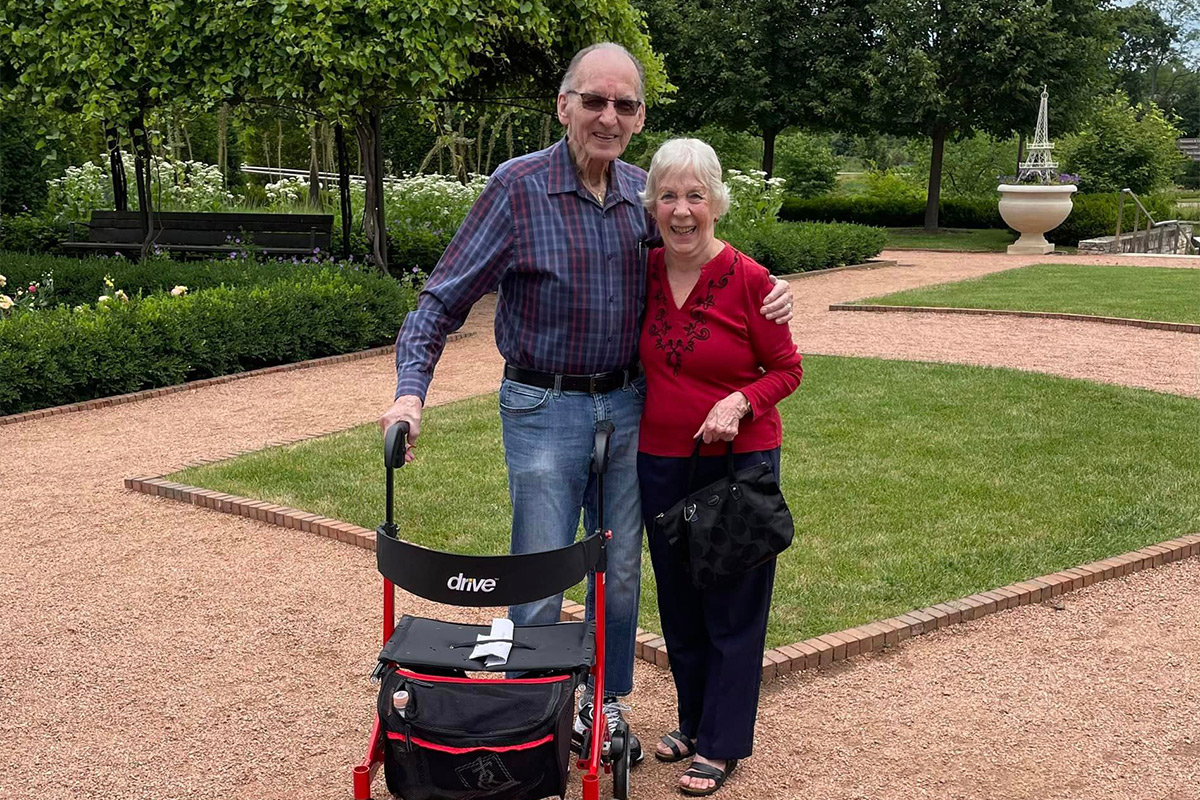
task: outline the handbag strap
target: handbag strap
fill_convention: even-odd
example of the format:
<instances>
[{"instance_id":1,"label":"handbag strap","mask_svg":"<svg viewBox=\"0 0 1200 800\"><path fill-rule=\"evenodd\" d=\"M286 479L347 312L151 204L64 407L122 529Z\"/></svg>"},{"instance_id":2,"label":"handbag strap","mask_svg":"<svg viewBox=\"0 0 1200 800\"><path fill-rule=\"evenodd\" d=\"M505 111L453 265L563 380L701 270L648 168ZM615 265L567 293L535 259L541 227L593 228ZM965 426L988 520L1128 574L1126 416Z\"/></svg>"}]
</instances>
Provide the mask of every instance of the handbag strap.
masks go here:
<instances>
[{"instance_id":1,"label":"handbag strap","mask_svg":"<svg viewBox=\"0 0 1200 800\"><path fill-rule=\"evenodd\" d=\"M689 462L689 468L687 486L687 494L690 495L695 491L695 475L699 461L701 448L703 440L697 437L695 446ZM726 456L727 466L727 475L732 486L734 482L735 470L733 440L727 442Z\"/></svg>"}]
</instances>

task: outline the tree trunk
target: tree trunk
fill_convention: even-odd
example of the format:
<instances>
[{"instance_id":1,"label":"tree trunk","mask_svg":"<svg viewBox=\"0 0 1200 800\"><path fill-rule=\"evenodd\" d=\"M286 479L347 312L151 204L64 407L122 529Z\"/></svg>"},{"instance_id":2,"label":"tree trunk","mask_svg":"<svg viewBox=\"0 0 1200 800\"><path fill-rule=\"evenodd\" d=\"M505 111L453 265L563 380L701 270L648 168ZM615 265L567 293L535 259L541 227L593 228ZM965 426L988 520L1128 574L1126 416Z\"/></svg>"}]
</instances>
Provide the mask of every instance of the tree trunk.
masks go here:
<instances>
[{"instance_id":1,"label":"tree trunk","mask_svg":"<svg viewBox=\"0 0 1200 800\"><path fill-rule=\"evenodd\" d=\"M350 229L352 222L352 216L349 179L350 173L349 160L344 129L340 122L335 125L335 139L337 154L339 178L339 196L342 225L342 240L343 258L347 259L351 256L350 237Z\"/></svg>"},{"instance_id":2,"label":"tree trunk","mask_svg":"<svg viewBox=\"0 0 1200 800\"><path fill-rule=\"evenodd\" d=\"M228 151L227 147L228 133L229 105L223 102L218 112L217 138L218 156L217 154L218 168L226 186L228 185L228 174L227 169Z\"/></svg>"},{"instance_id":3,"label":"tree trunk","mask_svg":"<svg viewBox=\"0 0 1200 800\"><path fill-rule=\"evenodd\" d=\"M337 159L335 152L335 143L332 128L327 121L321 123L321 130L320 134L323 152L323 171L329 173L333 173L339 170Z\"/></svg>"},{"instance_id":4,"label":"tree trunk","mask_svg":"<svg viewBox=\"0 0 1200 800\"><path fill-rule=\"evenodd\" d=\"M321 209L321 202L319 172L318 123L315 119L309 129L310 139L310 160L308 204L315 209Z\"/></svg>"},{"instance_id":5,"label":"tree trunk","mask_svg":"<svg viewBox=\"0 0 1200 800\"><path fill-rule=\"evenodd\" d=\"M387 275L388 269L388 257L386 227L386 216L384 190L384 162L382 148L382 126L381 111L377 109L372 112L371 122L374 140L375 156L375 163L374 178L376 185L377 240L378 264L382 271Z\"/></svg>"},{"instance_id":6,"label":"tree trunk","mask_svg":"<svg viewBox=\"0 0 1200 800\"><path fill-rule=\"evenodd\" d=\"M928 189L924 225L925 231L933 233L938 231L940 194L945 140L947 131L940 127L935 127L932 137L932 147Z\"/></svg>"},{"instance_id":7,"label":"tree trunk","mask_svg":"<svg viewBox=\"0 0 1200 800\"><path fill-rule=\"evenodd\" d=\"M189 133L188 131L186 122L180 122L180 131L184 140L188 155L188 161L194 161L193 151Z\"/></svg>"},{"instance_id":8,"label":"tree trunk","mask_svg":"<svg viewBox=\"0 0 1200 800\"><path fill-rule=\"evenodd\" d=\"M451 166L460 183L465 185L467 181L466 177L467 171L466 164L470 154L469 140L465 136L465 119L461 119L457 135L454 139L454 145L451 150Z\"/></svg>"},{"instance_id":9,"label":"tree trunk","mask_svg":"<svg viewBox=\"0 0 1200 800\"><path fill-rule=\"evenodd\" d=\"M139 111L131 126L131 138L133 143L138 186L139 208L141 213L144 238L141 249L141 257L145 258L149 255L154 239L153 216L150 167L152 154L144 120L144 112Z\"/></svg>"},{"instance_id":10,"label":"tree trunk","mask_svg":"<svg viewBox=\"0 0 1200 800\"><path fill-rule=\"evenodd\" d=\"M366 184L363 224L364 230L370 244L372 260L380 270L387 273L386 229L384 221L383 194L383 172L380 129L380 114L377 109L371 111L367 119L358 119L356 126L356 135L359 146L360 159Z\"/></svg>"},{"instance_id":11,"label":"tree trunk","mask_svg":"<svg viewBox=\"0 0 1200 800\"><path fill-rule=\"evenodd\" d=\"M763 130L763 143L764 141L762 164L762 171L766 173L766 179L771 178L773 174L775 155L775 148L778 131L772 130Z\"/></svg>"},{"instance_id":12,"label":"tree trunk","mask_svg":"<svg viewBox=\"0 0 1200 800\"><path fill-rule=\"evenodd\" d=\"M119 132L115 125L106 121L104 125L104 131L110 162L110 168L113 188L114 208L118 211L128 211L128 192L126 175L124 169Z\"/></svg>"},{"instance_id":13,"label":"tree trunk","mask_svg":"<svg viewBox=\"0 0 1200 800\"><path fill-rule=\"evenodd\" d=\"M478 127L476 141L476 150L474 164L468 168L468 172L480 173L483 169L483 146L484 120L487 114L481 114L478 121ZM464 175L464 183L466 182Z\"/></svg>"}]
</instances>

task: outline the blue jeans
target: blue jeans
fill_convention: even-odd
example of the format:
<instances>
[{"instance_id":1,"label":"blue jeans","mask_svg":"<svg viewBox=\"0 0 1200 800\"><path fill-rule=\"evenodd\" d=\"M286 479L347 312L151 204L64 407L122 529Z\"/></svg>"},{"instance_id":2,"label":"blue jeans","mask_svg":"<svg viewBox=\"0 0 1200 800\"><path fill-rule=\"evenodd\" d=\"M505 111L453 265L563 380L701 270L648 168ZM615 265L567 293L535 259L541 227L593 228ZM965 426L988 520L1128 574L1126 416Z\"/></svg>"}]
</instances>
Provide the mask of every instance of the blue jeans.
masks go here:
<instances>
[{"instance_id":1,"label":"blue jeans","mask_svg":"<svg viewBox=\"0 0 1200 800\"><path fill-rule=\"evenodd\" d=\"M621 388L604 394L557 391L504 380L498 393L513 515L511 553L537 552L567 546L574 542L582 508L585 531L589 533L597 526L596 478L590 470L596 421L609 420L614 424L610 464L604 480L604 525L614 533L607 550L605 695L626 695L632 690L642 551L642 524L637 473L637 442L645 391L644 376ZM562 594L510 608L509 617L518 625L555 623L560 619ZM593 586L588 584L587 616L593 618Z\"/></svg>"}]
</instances>

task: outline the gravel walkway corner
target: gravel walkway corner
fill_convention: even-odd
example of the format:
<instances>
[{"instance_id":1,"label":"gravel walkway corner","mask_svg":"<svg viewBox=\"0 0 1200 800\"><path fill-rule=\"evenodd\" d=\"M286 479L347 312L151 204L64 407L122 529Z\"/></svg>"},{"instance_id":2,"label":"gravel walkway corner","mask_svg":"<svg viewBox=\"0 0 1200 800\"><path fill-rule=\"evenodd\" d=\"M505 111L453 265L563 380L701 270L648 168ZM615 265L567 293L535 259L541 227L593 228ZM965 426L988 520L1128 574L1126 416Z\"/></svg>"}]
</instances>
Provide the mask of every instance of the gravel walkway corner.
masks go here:
<instances>
[{"instance_id":1,"label":"gravel walkway corner","mask_svg":"<svg viewBox=\"0 0 1200 800\"><path fill-rule=\"evenodd\" d=\"M186 461L372 420L388 402L394 380L390 356L250 379L115 407L6 426L0 468L5 533L0 549L0 798L256 798L347 798L351 765L361 758L375 701L367 673L378 650L378 589L372 554L336 542L124 491L122 476L163 473ZM833 669L783 678L764 690L756 750L721 794L725 798L1063 798L1200 799L1200 632L1200 561L1193 559L1095 586L1064 598L1061 612L1048 605L1025 607L939 632ZM1042 259L898 252L901 266L812 277L795 282L799 314L792 327L803 351L1001 365L1200 396L1200 351L1193 335L1057 321L829 313L828 303L995 271ZM449 345L430 402L495 390L501 364L488 334ZM632 722L649 746L657 733L674 727L670 675L639 662ZM635 798L678 798L672 786L680 769L648 760L633 773ZM489 333L491 305L484 302L467 326ZM444 614L405 595L404 612Z\"/></svg>"}]
</instances>

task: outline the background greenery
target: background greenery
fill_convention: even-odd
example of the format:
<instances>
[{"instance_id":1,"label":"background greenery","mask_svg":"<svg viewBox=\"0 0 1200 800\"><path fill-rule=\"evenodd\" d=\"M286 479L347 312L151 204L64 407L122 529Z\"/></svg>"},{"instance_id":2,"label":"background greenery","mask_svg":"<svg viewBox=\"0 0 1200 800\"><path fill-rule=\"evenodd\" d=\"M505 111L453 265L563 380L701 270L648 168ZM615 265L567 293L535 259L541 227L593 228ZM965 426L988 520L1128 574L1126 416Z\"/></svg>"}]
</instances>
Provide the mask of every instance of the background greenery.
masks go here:
<instances>
[{"instance_id":1,"label":"background greenery","mask_svg":"<svg viewBox=\"0 0 1200 800\"><path fill-rule=\"evenodd\" d=\"M798 525L796 543L780 560L768 639L769 647L840 629L1119 553L1194 531L1200 523L1200 434L1195 425L1200 405L1193 399L1006 370L947 365L809 356L801 389L779 406L784 419L783 488ZM397 516L402 537L436 548L473 553L507 553L511 520L494 394L428 410L418 460L397 475ZM374 528L384 513L379 429L373 423L343 433L174 474L172 480L289 506ZM646 557L641 626L657 627L652 571Z\"/></svg>"}]
</instances>

